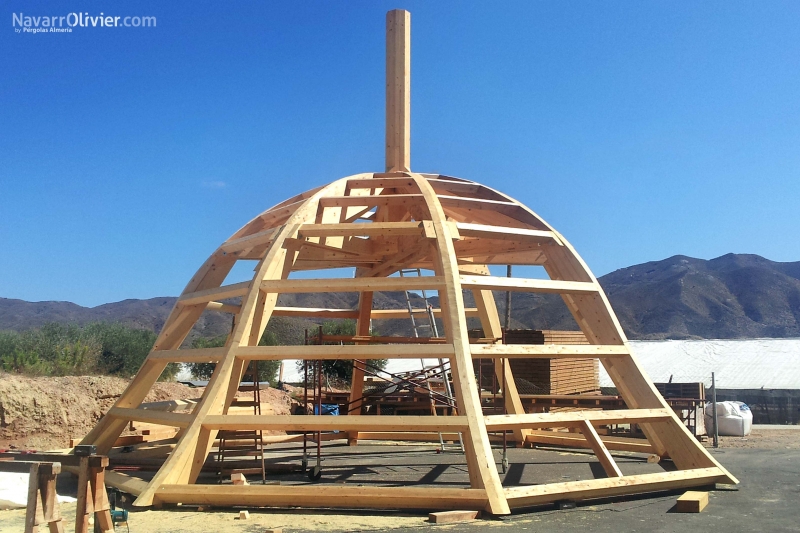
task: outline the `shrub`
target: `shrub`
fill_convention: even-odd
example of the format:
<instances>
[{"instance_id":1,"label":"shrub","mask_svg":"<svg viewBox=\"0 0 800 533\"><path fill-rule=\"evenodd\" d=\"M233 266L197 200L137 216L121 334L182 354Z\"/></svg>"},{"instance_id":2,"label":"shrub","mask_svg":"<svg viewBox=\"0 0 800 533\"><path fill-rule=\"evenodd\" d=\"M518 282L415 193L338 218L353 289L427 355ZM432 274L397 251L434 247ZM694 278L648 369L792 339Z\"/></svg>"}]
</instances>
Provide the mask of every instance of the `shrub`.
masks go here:
<instances>
[{"instance_id":1,"label":"shrub","mask_svg":"<svg viewBox=\"0 0 800 533\"><path fill-rule=\"evenodd\" d=\"M40 328L19 332L0 332L0 366L3 370L38 375L75 375L96 373L130 377L136 373L153 346L156 336L152 331L133 328L120 324L94 323L83 326L49 323ZM167 366L160 379L172 379L179 369L179 365L172 363Z\"/></svg>"}]
</instances>

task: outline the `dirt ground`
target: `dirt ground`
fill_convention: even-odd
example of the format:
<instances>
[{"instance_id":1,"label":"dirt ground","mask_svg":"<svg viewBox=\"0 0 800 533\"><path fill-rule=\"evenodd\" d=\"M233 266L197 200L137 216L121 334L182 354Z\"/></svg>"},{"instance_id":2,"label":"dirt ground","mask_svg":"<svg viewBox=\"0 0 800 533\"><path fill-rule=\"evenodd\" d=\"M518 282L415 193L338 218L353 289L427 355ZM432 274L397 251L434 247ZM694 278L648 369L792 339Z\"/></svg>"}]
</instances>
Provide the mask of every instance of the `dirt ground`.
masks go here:
<instances>
[{"instance_id":1,"label":"dirt ground","mask_svg":"<svg viewBox=\"0 0 800 533\"><path fill-rule=\"evenodd\" d=\"M719 448L736 448L745 449L749 448L768 449L800 449L800 429L778 429L774 426L768 427L763 427L755 426L747 437L731 437L721 436L719 442ZM710 438L705 444L709 448L712 444ZM797 426L792 426L792 428L797 428Z\"/></svg>"},{"instance_id":2,"label":"dirt ground","mask_svg":"<svg viewBox=\"0 0 800 533\"><path fill-rule=\"evenodd\" d=\"M69 439L81 437L90 431L103 413L111 407L127 386L129 380L107 376L28 377L15 374L1 373L0 378L0 448L42 450L68 447ZM149 402L198 398L202 393L202 389L191 388L185 385L173 382L157 382L144 401Z\"/></svg>"}]
</instances>

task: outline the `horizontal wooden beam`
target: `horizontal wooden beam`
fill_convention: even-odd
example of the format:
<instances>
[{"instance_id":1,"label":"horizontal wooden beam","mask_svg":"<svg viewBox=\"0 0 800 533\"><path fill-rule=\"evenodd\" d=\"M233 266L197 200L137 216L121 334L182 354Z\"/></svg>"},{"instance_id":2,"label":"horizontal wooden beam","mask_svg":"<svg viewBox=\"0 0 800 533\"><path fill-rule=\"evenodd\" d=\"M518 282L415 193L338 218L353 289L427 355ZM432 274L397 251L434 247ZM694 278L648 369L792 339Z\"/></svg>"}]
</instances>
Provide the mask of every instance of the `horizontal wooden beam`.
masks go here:
<instances>
[{"instance_id":1,"label":"horizontal wooden beam","mask_svg":"<svg viewBox=\"0 0 800 533\"><path fill-rule=\"evenodd\" d=\"M251 282L247 281L228 285L221 286L216 288L187 293L180 296L178 300L179 305L187 306L210 302L210 301L236 297L245 295L250 287Z\"/></svg>"},{"instance_id":2,"label":"horizontal wooden beam","mask_svg":"<svg viewBox=\"0 0 800 533\"><path fill-rule=\"evenodd\" d=\"M370 207L414 203L424 201L422 194L393 194L390 195L352 196L332 196L320 198L319 203L319 208L334 207L348 207L357 206Z\"/></svg>"},{"instance_id":3,"label":"horizontal wooden beam","mask_svg":"<svg viewBox=\"0 0 800 533\"><path fill-rule=\"evenodd\" d=\"M552 427L578 427L584 422L597 424L634 423L643 421L650 422L671 419L674 415L670 409L630 409L628 410L593 411L581 411L546 413L511 414L505 415L490 415L484 417L487 430L501 430L545 428Z\"/></svg>"},{"instance_id":4,"label":"horizontal wooden beam","mask_svg":"<svg viewBox=\"0 0 800 533\"><path fill-rule=\"evenodd\" d=\"M431 358L448 358L454 354L454 349L452 345L442 344L410 345L406 344L390 345L319 345L239 347L235 352L237 357L247 360L272 360L295 359L322 360L353 359L408 359Z\"/></svg>"},{"instance_id":5,"label":"horizontal wooden beam","mask_svg":"<svg viewBox=\"0 0 800 533\"><path fill-rule=\"evenodd\" d=\"M338 342L347 343L351 342L360 343L385 344L411 344L415 345L436 344L448 344L446 337L401 337L397 336L349 335L322 335L322 342Z\"/></svg>"},{"instance_id":6,"label":"horizontal wooden beam","mask_svg":"<svg viewBox=\"0 0 800 533\"><path fill-rule=\"evenodd\" d=\"M30 473L32 468L38 468L39 475L44 475L48 476L60 474L62 469L62 466L60 462L42 462L15 460L5 461L0 461L0 472L11 473Z\"/></svg>"},{"instance_id":7,"label":"horizontal wooden beam","mask_svg":"<svg viewBox=\"0 0 800 533\"><path fill-rule=\"evenodd\" d=\"M489 225L465 223L456 223L456 227L462 237L470 237L533 242L545 244L562 244L558 238L552 231L548 231Z\"/></svg>"},{"instance_id":8,"label":"horizontal wooden beam","mask_svg":"<svg viewBox=\"0 0 800 533\"><path fill-rule=\"evenodd\" d=\"M520 207L518 204L506 201L456 196L442 195L436 195L442 206L469 209L480 209L501 210L509 208L515 209Z\"/></svg>"},{"instance_id":9,"label":"horizontal wooden beam","mask_svg":"<svg viewBox=\"0 0 800 533\"><path fill-rule=\"evenodd\" d=\"M437 290L443 287L444 281L442 277L436 276L424 276L420 277L355 278L311 279L296 279L266 280L261 283L261 289L266 292L273 293L303 293L326 292L360 292L364 291L377 292L412 290Z\"/></svg>"},{"instance_id":10,"label":"horizontal wooden beam","mask_svg":"<svg viewBox=\"0 0 800 533\"><path fill-rule=\"evenodd\" d=\"M467 418L462 416L347 416L281 415L209 415L204 418L202 424L205 428L213 430L260 430L317 431L351 430L358 431L466 431L468 427Z\"/></svg>"},{"instance_id":11,"label":"horizontal wooden beam","mask_svg":"<svg viewBox=\"0 0 800 533\"><path fill-rule=\"evenodd\" d=\"M383 237L406 236L424 235L429 238L436 238L432 223L428 221L420 221L418 222L384 222L362 223L316 224L303 224L298 233L301 238L312 237L350 236L367 237Z\"/></svg>"},{"instance_id":12,"label":"horizontal wooden beam","mask_svg":"<svg viewBox=\"0 0 800 533\"><path fill-rule=\"evenodd\" d=\"M282 307L275 307L271 316L300 317L337 318L345 318L354 319L358 318L358 310L341 309L319 308Z\"/></svg>"},{"instance_id":13,"label":"horizontal wooden beam","mask_svg":"<svg viewBox=\"0 0 800 533\"><path fill-rule=\"evenodd\" d=\"M464 288L475 290L489 290L545 293L568 294L596 294L600 288L596 283L554 280L513 278L490 276L479 276L461 275L461 283Z\"/></svg>"},{"instance_id":14,"label":"horizontal wooden beam","mask_svg":"<svg viewBox=\"0 0 800 533\"><path fill-rule=\"evenodd\" d=\"M105 415L115 418L155 424L166 426L184 428L188 427L193 419L192 414L186 414L144 409L112 407Z\"/></svg>"},{"instance_id":15,"label":"horizontal wooden beam","mask_svg":"<svg viewBox=\"0 0 800 533\"><path fill-rule=\"evenodd\" d=\"M397 309L377 310L373 309L371 312L371 319L409 319L409 313L407 309ZM466 308L465 313L466 317L477 317L479 316L477 308ZM415 316L421 316L428 311L424 309L413 309ZM440 316L442 312L440 308L436 308L432 310L436 317Z\"/></svg>"},{"instance_id":16,"label":"horizontal wooden beam","mask_svg":"<svg viewBox=\"0 0 800 533\"><path fill-rule=\"evenodd\" d=\"M569 345L553 344L531 345L506 345L495 344L491 345L471 345L470 348L473 359L520 358L601 358L620 357L630 355L629 346L621 345Z\"/></svg>"},{"instance_id":17,"label":"horizontal wooden beam","mask_svg":"<svg viewBox=\"0 0 800 533\"><path fill-rule=\"evenodd\" d=\"M525 437L525 443L544 445L591 449L591 445L581 434L542 430L534 430L528 432ZM623 451L647 454L654 454L655 450L646 439L631 438L608 436L601 436L601 440L607 449L614 451Z\"/></svg>"},{"instance_id":18,"label":"horizontal wooden beam","mask_svg":"<svg viewBox=\"0 0 800 533\"><path fill-rule=\"evenodd\" d=\"M140 478L134 477L111 470L105 470L104 475L104 484L117 489L127 494L138 496L147 488L148 482ZM64 466L63 470L77 476L81 475L79 466Z\"/></svg>"},{"instance_id":19,"label":"horizontal wooden beam","mask_svg":"<svg viewBox=\"0 0 800 533\"><path fill-rule=\"evenodd\" d=\"M150 353L149 359L154 360L158 360L170 362L195 363L218 362L224 357L227 348L223 347L216 347L214 348L201 348L189 349L167 350L155 350Z\"/></svg>"},{"instance_id":20,"label":"horizontal wooden beam","mask_svg":"<svg viewBox=\"0 0 800 533\"><path fill-rule=\"evenodd\" d=\"M346 189L372 189L395 188L409 188L419 190L413 178L407 177L380 177L376 176L371 178L361 178L351 179L347 181Z\"/></svg>"},{"instance_id":21,"label":"horizontal wooden beam","mask_svg":"<svg viewBox=\"0 0 800 533\"><path fill-rule=\"evenodd\" d=\"M459 433L435 432L358 432L358 440L410 441L419 442L440 442L440 438L446 442L450 441L456 443L459 439Z\"/></svg>"},{"instance_id":22,"label":"horizontal wooden beam","mask_svg":"<svg viewBox=\"0 0 800 533\"><path fill-rule=\"evenodd\" d=\"M271 242L277 233L279 228L273 228L267 230L258 232L250 235L234 239L227 241L220 246L220 249L227 253L232 253L248 249Z\"/></svg>"},{"instance_id":23,"label":"horizontal wooden beam","mask_svg":"<svg viewBox=\"0 0 800 533\"><path fill-rule=\"evenodd\" d=\"M597 479L519 487L506 488L504 492L510 507L515 508L544 504L564 499L579 500L610 497L628 494L662 491L706 485L725 481L728 477L719 467L708 468Z\"/></svg>"},{"instance_id":24,"label":"horizontal wooden beam","mask_svg":"<svg viewBox=\"0 0 800 533\"><path fill-rule=\"evenodd\" d=\"M209 310L229 313L232 314L238 314L241 309L241 306L221 303L221 302L212 301L208 303L206 309Z\"/></svg>"},{"instance_id":25,"label":"horizontal wooden beam","mask_svg":"<svg viewBox=\"0 0 800 533\"><path fill-rule=\"evenodd\" d=\"M395 509L464 509L485 510L488 504L488 498L484 489L455 488L355 486L318 484L301 486L284 485L161 485L155 492L154 503L210 504L218 506L299 507L362 508Z\"/></svg>"},{"instance_id":26,"label":"horizontal wooden beam","mask_svg":"<svg viewBox=\"0 0 800 533\"><path fill-rule=\"evenodd\" d=\"M49 453L25 453L27 454L5 452L0 454L0 463L4 464L8 461L21 461L24 463L36 462L57 463L61 464L63 469L69 466L80 466L81 457L73 454ZM89 466L93 468L104 468L108 466L108 457L94 455L89 457Z\"/></svg>"}]
</instances>

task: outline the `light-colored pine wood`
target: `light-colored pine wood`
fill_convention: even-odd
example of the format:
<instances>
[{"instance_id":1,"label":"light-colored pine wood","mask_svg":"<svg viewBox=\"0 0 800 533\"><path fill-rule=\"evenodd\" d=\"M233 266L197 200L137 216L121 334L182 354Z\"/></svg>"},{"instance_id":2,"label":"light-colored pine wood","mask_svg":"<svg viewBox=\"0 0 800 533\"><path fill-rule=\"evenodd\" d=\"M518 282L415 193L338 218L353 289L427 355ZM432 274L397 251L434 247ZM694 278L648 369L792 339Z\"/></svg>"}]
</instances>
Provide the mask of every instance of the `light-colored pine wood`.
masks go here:
<instances>
[{"instance_id":1,"label":"light-colored pine wood","mask_svg":"<svg viewBox=\"0 0 800 533\"><path fill-rule=\"evenodd\" d=\"M609 497L630 494L672 490L677 488L709 485L727 478L726 474L717 467L699 469L599 479L507 488L505 494L512 508L517 508L548 503L565 499L578 500Z\"/></svg>"},{"instance_id":2,"label":"light-colored pine wood","mask_svg":"<svg viewBox=\"0 0 800 533\"><path fill-rule=\"evenodd\" d=\"M680 513L700 513L708 504L709 498L707 492L695 491L688 491L676 499L676 511Z\"/></svg>"},{"instance_id":3,"label":"light-colored pine wood","mask_svg":"<svg viewBox=\"0 0 800 533\"><path fill-rule=\"evenodd\" d=\"M441 524L442 523L453 523L464 522L474 520L480 516L480 511L470 511L456 510L454 511L447 511L431 513L429 515L429 522Z\"/></svg>"},{"instance_id":4,"label":"light-colored pine wood","mask_svg":"<svg viewBox=\"0 0 800 533\"><path fill-rule=\"evenodd\" d=\"M461 280L461 285L470 289L506 291L534 292L564 294L592 294L598 292L598 285L594 283L579 282L513 278L490 276L480 276L462 275Z\"/></svg>"},{"instance_id":5,"label":"light-colored pine wood","mask_svg":"<svg viewBox=\"0 0 800 533\"><path fill-rule=\"evenodd\" d=\"M594 452L608 477L622 477L622 473L589 420L582 420L578 426L582 433Z\"/></svg>"},{"instance_id":6,"label":"light-colored pine wood","mask_svg":"<svg viewBox=\"0 0 800 533\"><path fill-rule=\"evenodd\" d=\"M357 416L361 414L363 403L364 375L364 367L360 364L354 362L351 380L351 389L347 414ZM373 292L361 292L359 298L358 319L356 325L356 334L362 336L368 336L370 333L371 319L371 314L373 303ZM358 430L348 432L348 444L352 446L356 445L358 440ZM357 274L362 274L360 270Z\"/></svg>"},{"instance_id":7,"label":"light-colored pine wood","mask_svg":"<svg viewBox=\"0 0 800 533\"><path fill-rule=\"evenodd\" d=\"M569 345L553 344L531 345L490 345L472 344L471 351L473 358L578 358L597 357L612 358L628 356L631 352L627 346L599 345Z\"/></svg>"},{"instance_id":8,"label":"light-colored pine wood","mask_svg":"<svg viewBox=\"0 0 800 533\"><path fill-rule=\"evenodd\" d=\"M592 447L586 439L580 434L545 430L533 430L526 437L526 443L553 446L559 446L573 448L583 448L592 449ZM633 452L647 454L653 453L653 448L646 439L601 436L600 438L605 446L608 450Z\"/></svg>"},{"instance_id":9,"label":"light-colored pine wood","mask_svg":"<svg viewBox=\"0 0 800 533\"><path fill-rule=\"evenodd\" d=\"M107 416L124 419L130 421L139 421L148 423L182 428L187 427L193 418L191 415L164 411L124 408L114 407L108 411Z\"/></svg>"},{"instance_id":10,"label":"light-colored pine wood","mask_svg":"<svg viewBox=\"0 0 800 533\"><path fill-rule=\"evenodd\" d=\"M256 484L245 486L221 485L217 486L183 485L160 485L154 499L158 503L206 504L224 506L262 506L266 504L270 506L313 507L334 507L393 509L464 509L487 510L487 501L485 491L478 489L415 487L362 487L342 485L278 486Z\"/></svg>"},{"instance_id":11,"label":"light-colored pine wood","mask_svg":"<svg viewBox=\"0 0 800 533\"><path fill-rule=\"evenodd\" d=\"M248 430L271 430L320 431L350 430L361 431L401 431L410 427L425 431L455 431L468 429L466 418L459 416L439 417L425 416L346 416L282 415L209 415L204 418L202 425L208 429L225 430L239 429Z\"/></svg>"},{"instance_id":12,"label":"light-colored pine wood","mask_svg":"<svg viewBox=\"0 0 800 533\"><path fill-rule=\"evenodd\" d=\"M236 350L236 356L248 360L271 360L294 359L325 360L346 359L382 359L386 358L405 359L434 358L447 358L452 356L454 352L452 345L443 344L385 345L361 345L289 346L271 346L241 347Z\"/></svg>"},{"instance_id":13,"label":"light-colored pine wood","mask_svg":"<svg viewBox=\"0 0 800 533\"><path fill-rule=\"evenodd\" d=\"M586 421L606 424L645 421L666 421L671 420L671 409L642 409L603 411L596 411L592 410L545 413L532 413L516 415L512 414L504 415L490 415L485 417L486 428L497 429L560 427L580 427L582 423Z\"/></svg>"},{"instance_id":14,"label":"light-colored pine wood","mask_svg":"<svg viewBox=\"0 0 800 533\"><path fill-rule=\"evenodd\" d=\"M472 488L484 488L489 501L489 510L497 515L511 513L502 493L502 488L483 419L481 405L472 365L462 292L457 262L449 225L441 205L433 189L421 175L412 174L419 189L425 198L429 213L435 229L438 252L435 272L445 280L444 290L439 293L443 315L446 338L454 346L454 355L450 358L455 391L460 413L466 415L469 425L464 443Z\"/></svg>"},{"instance_id":15,"label":"light-colored pine wood","mask_svg":"<svg viewBox=\"0 0 800 533\"><path fill-rule=\"evenodd\" d=\"M396 9L387 13L386 22L386 172L410 170L410 13L404 10Z\"/></svg>"},{"instance_id":16,"label":"light-colored pine wood","mask_svg":"<svg viewBox=\"0 0 800 533\"><path fill-rule=\"evenodd\" d=\"M266 280L261 283L261 289L266 292L283 293L343 292L363 292L399 291L406 289L417 289L436 290L442 288L444 281L440 276L424 276L407 278L393 277L388 278L320 279L305 279L307 278Z\"/></svg>"}]
</instances>

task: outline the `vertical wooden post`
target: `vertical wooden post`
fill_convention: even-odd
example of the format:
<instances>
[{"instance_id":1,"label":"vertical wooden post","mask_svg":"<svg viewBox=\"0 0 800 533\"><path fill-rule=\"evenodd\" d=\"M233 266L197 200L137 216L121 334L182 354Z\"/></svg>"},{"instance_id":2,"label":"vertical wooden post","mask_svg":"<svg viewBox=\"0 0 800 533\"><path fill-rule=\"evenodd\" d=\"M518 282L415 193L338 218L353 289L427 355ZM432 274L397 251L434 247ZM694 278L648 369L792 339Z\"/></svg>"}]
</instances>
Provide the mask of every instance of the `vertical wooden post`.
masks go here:
<instances>
[{"instance_id":1,"label":"vertical wooden post","mask_svg":"<svg viewBox=\"0 0 800 533\"><path fill-rule=\"evenodd\" d=\"M399 171L410 171L410 12L397 9L388 12L386 22L386 172Z\"/></svg>"},{"instance_id":2,"label":"vertical wooden post","mask_svg":"<svg viewBox=\"0 0 800 533\"><path fill-rule=\"evenodd\" d=\"M354 363L351 381L351 390L348 407L348 415L360 415L363 404L364 370ZM360 336L366 336L370 335L370 321L373 302L373 292L361 292L359 302L359 315L356 326L356 334ZM352 446L357 445L359 431L350 431L348 434L348 444Z\"/></svg>"}]
</instances>

